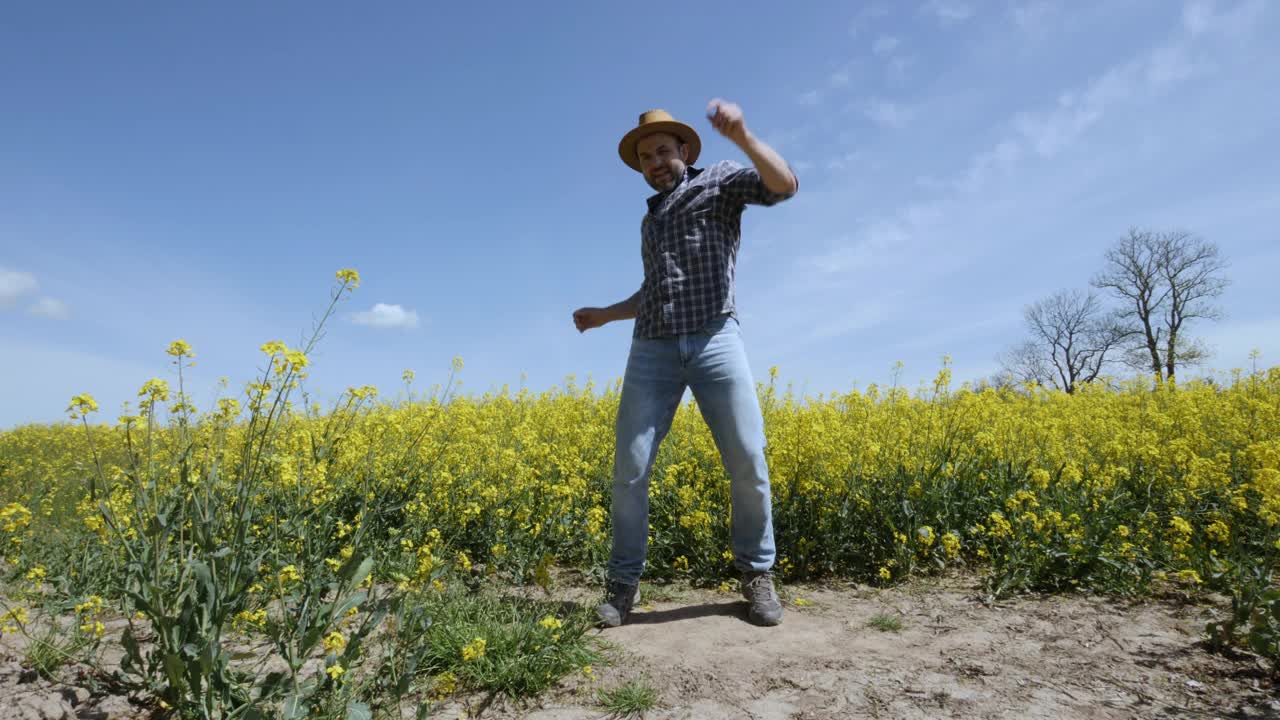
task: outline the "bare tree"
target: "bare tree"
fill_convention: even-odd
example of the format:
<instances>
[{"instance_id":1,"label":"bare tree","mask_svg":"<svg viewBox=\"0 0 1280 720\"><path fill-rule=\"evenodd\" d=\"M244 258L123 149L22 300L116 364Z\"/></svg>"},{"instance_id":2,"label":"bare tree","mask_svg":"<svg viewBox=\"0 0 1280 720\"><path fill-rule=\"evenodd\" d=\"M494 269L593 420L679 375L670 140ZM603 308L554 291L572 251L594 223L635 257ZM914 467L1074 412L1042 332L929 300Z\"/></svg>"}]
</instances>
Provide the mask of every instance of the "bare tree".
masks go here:
<instances>
[{"instance_id":1,"label":"bare tree","mask_svg":"<svg viewBox=\"0 0 1280 720\"><path fill-rule=\"evenodd\" d=\"M1105 311L1095 293L1076 290L1059 292L1033 305L1026 310L1026 320L1038 344L1047 349L1049 362L1061 389L1071 394L1080 382L1088 383L1095 380L1128 334L1113 315Z\"/></svg>"},{"instance_id":2,"label":"bare tree","mask_svg":"<svg viewBox=\"0 0 1280 720\"><path fill-rule=\"evenodd\" d=\"M1002 359L1004 369L1022 382L1048 384L1072 394L1079 384L1095 381L1121 347L1128 333L1114 314L1106 311L1095 293L1076 290L1063 290L1026 308L1024 316L1032 338L1011 349Z\"/></svg>"},{"instance_id":3,"label":"bare tree","mask_svg":"<svg viewBox=\"0 0 1280 720\"><path fill-rule=\"evenodd\" d=\"M1028 340L1013 346L998 356L1002 372L996 377L1007 378L1020 385L1053 385L1053 376L1048 367L1042 347L1033 341Z\"/></svg>"},{"instance_id":4,"label":"bare tree","mask_svg":"<svg viewBox=\"0 0 1280 720\"><path fill-rule=\"evenodd\" d=\"M1227 265L1220 257L1217 246L1183 231L1160 233L1132 229L1106 253L1106 267L1091 283L1098 288L1108 290L1122 302L1121 312L1127 337L1132 340L1125 355L1127 364L1167 379L1173 378L1178 367L1203 362L1209 354L1204 344L1184 334L1185 322L1196 319L1218 319L1222 313L1210 302L1222 293L1229 282L1221 274Z\"/></svg>"}]
</instances>

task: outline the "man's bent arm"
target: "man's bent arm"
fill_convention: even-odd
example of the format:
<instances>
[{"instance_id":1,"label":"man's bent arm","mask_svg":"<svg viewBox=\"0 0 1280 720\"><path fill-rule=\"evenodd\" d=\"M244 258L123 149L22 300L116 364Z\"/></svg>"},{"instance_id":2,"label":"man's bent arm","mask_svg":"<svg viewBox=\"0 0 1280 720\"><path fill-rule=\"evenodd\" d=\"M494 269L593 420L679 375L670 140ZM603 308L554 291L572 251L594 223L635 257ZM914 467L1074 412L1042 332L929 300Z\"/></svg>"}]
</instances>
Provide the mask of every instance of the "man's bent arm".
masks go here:
<instances>
[{"instance_id":1,"label":"man's bent arm","mask_svg":"<svg viewBox=\"0 0 1280 720\"><path fill-rule=\"evenodd\" d=\"M627 299L603 309L609 321L632 319L637 316L641 298L642 290L637 290L634 294Z\"/></svg>"},{"instance_id":2,"label":"man's bent arm","mask_svg":"<svg viewBox=\"0 0 1280 720\"><path fill-rule=\"evenodd\" d=\"M770 192L780 194L792 194L798 190L798 180L784 159L769 145L747 131L738 146L748 156L759 174L764 185Z\"/></svg>"}]
</instances>

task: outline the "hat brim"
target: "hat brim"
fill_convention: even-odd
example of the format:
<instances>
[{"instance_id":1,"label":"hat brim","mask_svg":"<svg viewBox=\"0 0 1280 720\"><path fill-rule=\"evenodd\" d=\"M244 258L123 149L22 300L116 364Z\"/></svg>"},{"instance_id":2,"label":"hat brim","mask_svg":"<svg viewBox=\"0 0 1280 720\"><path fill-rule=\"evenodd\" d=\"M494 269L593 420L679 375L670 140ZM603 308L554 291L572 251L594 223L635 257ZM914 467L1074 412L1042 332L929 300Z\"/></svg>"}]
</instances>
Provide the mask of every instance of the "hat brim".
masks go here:
<instances>
[{"instance_id":1,"label":"hat brim","mask_svg":"<svg viewBox=\"0 0 1280 720\"><path fill-rule=\"evenodd\" d=\"M621 140L618 147L619 155L623 162L637 172L643 172L636 148L640 140L649 135L656 133L668 133L678 138L688 146L688 157L686 164L692 165L698 158L701 148L700 137L692 127L684 123L672 120L648 123L630 130Z\"/></svg>"}]
</instances>

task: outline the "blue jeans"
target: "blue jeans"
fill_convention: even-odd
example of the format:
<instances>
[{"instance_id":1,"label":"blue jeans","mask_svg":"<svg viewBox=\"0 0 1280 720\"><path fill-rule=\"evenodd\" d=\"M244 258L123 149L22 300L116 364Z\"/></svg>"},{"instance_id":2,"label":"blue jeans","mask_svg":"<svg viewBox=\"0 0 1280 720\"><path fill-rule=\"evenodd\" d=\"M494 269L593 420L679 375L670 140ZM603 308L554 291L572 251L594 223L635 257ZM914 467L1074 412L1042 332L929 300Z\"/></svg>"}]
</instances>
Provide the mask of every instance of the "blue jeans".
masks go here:
<instances>
[{"instance_id":1,"label":"blue jeans","mask_svg":"<svg viewBox=\"0 0 1280 720\"><path fill-rule=\"evenodd\" d=\"M614 540L608 570L610 580L635 585L644 569L648 546L649 480L659 445L668 432L686 387L690 388L715 441L731 481L731 528L735 567L740 571L772 569L775 558L769 477L764 451L765 441L763 418L737 320L729 316L716 317L699 332L659 339L633 338L616 423L616 443L611 512Z\"/></svg>"}]
</instances>

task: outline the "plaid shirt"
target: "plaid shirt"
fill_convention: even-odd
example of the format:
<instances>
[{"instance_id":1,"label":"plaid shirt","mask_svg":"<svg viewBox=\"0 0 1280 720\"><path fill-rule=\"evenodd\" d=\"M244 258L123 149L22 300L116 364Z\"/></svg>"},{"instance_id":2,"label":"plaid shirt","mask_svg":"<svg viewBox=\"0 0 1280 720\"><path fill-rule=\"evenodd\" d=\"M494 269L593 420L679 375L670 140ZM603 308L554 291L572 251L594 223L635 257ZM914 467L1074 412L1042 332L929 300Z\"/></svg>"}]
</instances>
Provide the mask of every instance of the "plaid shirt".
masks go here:
<instances>
[{"instance_id":1,"label":"plaid shirt","mask_svg":"<svg viewBox=\"0 0 1280 720\"><path fill-rule=\"evenodd\" d=\"M652 338L696 332L717 315L735 315L735 265L740 243L740 219L746 204L773 205L792 196L767 190L756 169L724 160L705 169L688 168L680 184L671 191L648 197L648 211L641 225L644 278L633 336Z\"/></svg>"}]
</instances>

